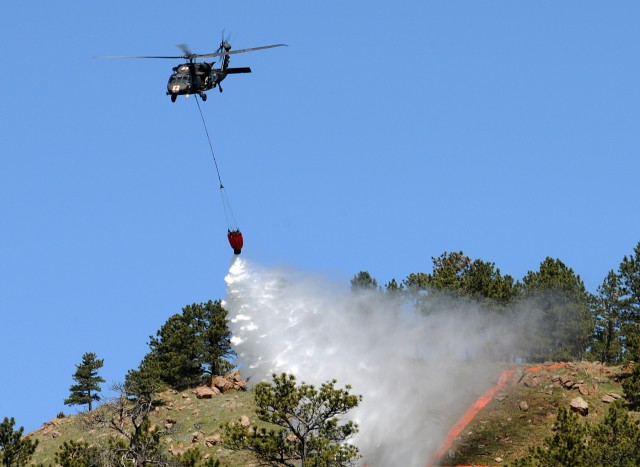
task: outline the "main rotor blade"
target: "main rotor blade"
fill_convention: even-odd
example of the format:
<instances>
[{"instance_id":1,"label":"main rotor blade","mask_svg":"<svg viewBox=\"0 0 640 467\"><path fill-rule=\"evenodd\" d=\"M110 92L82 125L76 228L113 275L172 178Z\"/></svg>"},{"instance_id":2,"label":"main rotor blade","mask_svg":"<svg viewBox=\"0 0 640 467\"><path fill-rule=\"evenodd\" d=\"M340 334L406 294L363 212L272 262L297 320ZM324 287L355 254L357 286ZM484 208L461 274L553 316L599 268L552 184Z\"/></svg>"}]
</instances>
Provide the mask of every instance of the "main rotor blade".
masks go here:
<instances>
[{"instance_id":1,"label":"main rotor blade","mask_svg":"<svg viewBox=\"0 0 640 467\"><path fill-rule=\"evenodd\" d=\"M181 56L98 56L94 58L98 58L116 59L127 58L143 58L164 59L182 59L187 58L189 57Z\"/></svg>"},{"instance_id":2,"label":"main rotor blade","mask_svg":"<svg viewBox=\"0 0 640 467\"><path fill-rule=\"evenodd\" d=\"M204 57L215 57L236 54L278 47L289 46L286 44L275 44L271 45L251 48L218 52L207 54L187 54L179 56L98 56L95 58L104 58L113 59L132 58L169 59L192 59ZM182 44L177 46L181 48L184 46L184 51L187 52L188 48Z\"/></svg>"},{"instance_id":3,"label":"main rotor blade","mask_svg":"<svg viewBox=\"0 0 640 467\"><path fill-rule=\"evenodd\" d=\"M178 44L177 47L181 49L184 53L185 56L189 56L193 55L192 51L189 49L188 45L184 44Z\"/></svg>"},{"instance_id":4,"label":"main rotor blade","mask_svg":"<svg viewBox=\"0 0 640 467\"><path fill-rule=\"evenodd\" d=\"M203 57L214 57L242 53L260 50L284 46L289 46L286 44L276 44L272 45L251 48L243 49L212 53L208 54L194 54L194 57L198 58Z\"/></svg>"}]
</instances>

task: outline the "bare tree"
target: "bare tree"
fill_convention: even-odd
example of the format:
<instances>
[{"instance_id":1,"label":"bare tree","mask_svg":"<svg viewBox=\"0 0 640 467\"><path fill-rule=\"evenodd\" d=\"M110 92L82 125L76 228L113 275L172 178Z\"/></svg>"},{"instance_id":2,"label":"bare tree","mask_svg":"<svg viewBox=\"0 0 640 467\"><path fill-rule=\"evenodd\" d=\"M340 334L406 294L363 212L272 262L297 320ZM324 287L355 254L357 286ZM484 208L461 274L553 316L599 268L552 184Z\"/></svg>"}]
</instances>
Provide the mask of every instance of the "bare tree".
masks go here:
<instances>
[{"instance_id":1,"label":"bare tree","mask_svg":"<svg viewBox=\"0 0 640 467\"><path fill-rule=\"evenodd\" d=\"M105 403L100 410L85 415L84 419L93 428L105 428L114 431L118 435L111 439L105 450L109 458L108 465L123 465L169 467L177 465L173 460L167 459L161 448L160 441L161 437L169 434L170 430L153 428L148 417L158 402L154 399L154 390L136 394L136 390L121 383L114 383L110 389L117 394Z\"/></svg>"}]
</instances>

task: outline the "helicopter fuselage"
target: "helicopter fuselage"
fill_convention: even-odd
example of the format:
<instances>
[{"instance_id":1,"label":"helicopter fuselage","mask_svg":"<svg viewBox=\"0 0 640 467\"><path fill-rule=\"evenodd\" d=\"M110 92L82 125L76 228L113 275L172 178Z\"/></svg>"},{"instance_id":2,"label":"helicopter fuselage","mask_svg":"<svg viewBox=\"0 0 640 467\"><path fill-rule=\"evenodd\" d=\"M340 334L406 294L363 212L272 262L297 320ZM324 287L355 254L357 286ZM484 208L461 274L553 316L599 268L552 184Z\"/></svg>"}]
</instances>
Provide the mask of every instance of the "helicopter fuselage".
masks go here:
<instances>
[{"instance_id":1,"label":"helicopter fuselage","mask_svg":"<svg viewBox=\"0 0 640 467\"><path fill-rule=\"evenodd\" d=\"M201 93L212 88L224 79L225 75L222 70L217 70L209 63L204 62L202 63L185 63L173 68L174 72L169 78L167 86L167 95L175 96L180 95L187 95L197 93Z\"/></svg>"},{"instance_id":2,"label":"helicopter fuselage","mask_svg":"<svg viewBox=\"0 0 640 467\"><path fill-rule=\"evenodd\" d=\"M185 59L189 61L173 68L173 74L169 77L166 94L171 96L171 101L175 102L178 95L188 95L198 93L204 102L207 96L204 92L217 86L220 92L223 92L220 83L229 74L251 73L251 69L247 67L229 68L230 55L249 52L277 47L286 46L286 44L276 44L231 51L231 45L224 39L216 52L205 54L193 54L186 45L182 44L178 46L185 54L181 56L104 56L100 58L139 58L162 59ZM207 57L223 57L219 68L214 68L214 63L196 62L196 59Z\"/></svg>"}]
</instances>

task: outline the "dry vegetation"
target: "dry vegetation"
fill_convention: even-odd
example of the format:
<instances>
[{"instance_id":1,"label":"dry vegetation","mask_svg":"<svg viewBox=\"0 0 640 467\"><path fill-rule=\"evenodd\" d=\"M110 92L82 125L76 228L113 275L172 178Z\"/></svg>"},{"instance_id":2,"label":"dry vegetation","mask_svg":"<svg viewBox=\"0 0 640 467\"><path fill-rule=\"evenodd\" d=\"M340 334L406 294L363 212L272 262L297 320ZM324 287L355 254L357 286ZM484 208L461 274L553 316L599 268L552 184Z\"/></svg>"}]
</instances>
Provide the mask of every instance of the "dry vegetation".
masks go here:
<instances>
[{"instance_id":1,"label":"dry vegetation","mask_svg":"<svg viewBox=\"0 0 640 467\"><path fill-rule=\"evenodd\" d=\"M583 422L592 423L601 419L606 412L608 404L602 401L603 396L611 392L623 394L619 379L624 374L620 367L605 367L599 364L585 362L556 369L543 369L534 373L525 373L521 367L510 382L475 418L466 428L454 444L447 459L443 459L443 463L449 465L496 465L510 462L528 453L529 446L540 446L545 438L551 435L559 406L569 407L570 401L577 397L581 397L589 403L589 414L582 418ZM582 395L577 385L570 389L562 385L561 380L569 379L575 384L583 387ZM525 411L521 406L522 401L526 403Z\"/></svg>"},{"instance_id":2,"label":"dry vegetation","mask_svg":"<svg viewBox=\"0 0 640 467\"><path fill-rule=\"evenodd\" d=\"M204 454L220 460L222 465L227 467L254 464L254 460L250 453L228 451L220 444L208 445L205 439L221 433L220 425L238 421L245 414L253 425L264 426L256 417L252 391L232 391L207 399L197 399L192 391L177 392L168 391L161 394L163 402L152 412L151 423L162 429L169 427L171 432L162 439L168 453L179 453L191 447L198 446ZM72 440L76 441L81 440L98 445L110 436L114 436L114 432L106 429L94 429L87 425L85 416L80 414L63 418L58 418L44 424L42 428L28 435L41 441L32 460L33 464L55 465L54 454L63 442Z\"/></svg>"},{"instance_id":3,"label":"dry vegetation","mask_svg":"<svg viewBox=\"0 0 640 467\"><path fill-rule=\"evenodd\" d=\"M519 367L509 382L463 431L454 444L447 457L441 461L443 465L498 465L507 463L527 453L528 446L539 445L551 433L559 406L568 406L573 398L580 396L589 403L589 414L582 418L583 422L590 423L597 421L606 413L608 404L602 401L603 396L611 392L623 394L619 379L626 374L618 367L607 367L592 363L578 363L555 369L543 369L534 373L526 373L526 367ZM192 391L177 392L169 391L162 393L162 402L152 414L151 423L161 428L172 425L171 432L163 438L167 452L177 453L198 445L203 453L220 460L224 467L256 465L251 453L226 450L223 445L207 443L206 438L221 434L220 425L238 421L245 414L253 425L265 426L256 417L252 391L233 391L207 399L197 399ZM96 444L115 433L105 430L96 430L87 426L83 414L51 420L29 436L41 441L32 460L34 464L54 465L54 454L64 441L81 440ZM568 380L587 389L581 394L578 387L567 389L560 380ZM522 407L522 402L526 402L526 411Z\"/></svg>"}]
</instances>

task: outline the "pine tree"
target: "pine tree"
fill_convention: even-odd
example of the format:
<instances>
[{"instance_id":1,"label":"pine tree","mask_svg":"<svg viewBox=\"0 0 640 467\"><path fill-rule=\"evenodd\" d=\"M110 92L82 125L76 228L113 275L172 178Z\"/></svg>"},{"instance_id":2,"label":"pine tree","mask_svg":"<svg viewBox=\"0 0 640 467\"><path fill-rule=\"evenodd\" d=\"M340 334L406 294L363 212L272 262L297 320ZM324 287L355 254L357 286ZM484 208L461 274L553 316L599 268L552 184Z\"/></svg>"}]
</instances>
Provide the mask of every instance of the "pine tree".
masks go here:
<instances>
[{"instance_id":1,"label":"pine tree","mask_svg":"<svg viewBox=\"0 0 640 467\"><path fill-rule=\"evenodd\" d=\"M140 389L147 387L155 388L163 384L175 388L183 388L199 384L205 375L212 376L226 374L233 366L229 361L234 354L231 348L231 335L227 321L227 312L222 306L220 301L210 301L206 303L187 305L182 309L182 313L171 316L154 336L150 336L149 346L151 350L143 359L138 369L129 371L126 378L126 385Z\"/></svg>"},{"instance_id":2,"label":"pine tree","mask_svg":"<svg viewBox=\"0 0 640 467\"><path fill-rule=\"evenodd\" d=\"M365 271L361 271L351 279L351 289L355 291L358 290L376 290L378 286L377 280L371 276L369 272Z\"/></svg>"},{"instance_id":3,"label":"pine tree","mask_svg":"<svg viewBox=\"0 0 640 467\"><path fill-rule=\"evenodd\" d=\"M97 393L101 391L100 384L106 381L98 375L98 370L103 367L104 360L98 359L95 353L84 353L81 364L75 366L77 369L73 377L77 384L70 386L70 397L63 402L67 405L88 405L88 410L92 411L92 403L101 399Z\"/></svg>"},{"instance_id":4,"label":"pine tree","mask_svg":"<svg viewBox=\"0 0 640 467\"><path fill-rule=\"evenodd\" d=\"M545 467L549 466L586 467L634 467L640 465L640 422L631 417L628 411L621 402L617 401L610 406L603 420L594 425L581 422L576 414L563 406L559 410L554 434L545 439L542 447L530 448L528 455L513 462L512 467Z\"/></svg>"},{"instance_id":5,"label":"pine tree","mask_svg":"<svg viewBox=\"0 0 640 467\"><path fill-rule=\"evenodd\" d=\"M529 336L529 340L524 343L531 358L535 361L581 359L592 341L593 331L593 321L588 302L589 296L580 277L560 260L547 257L540 265L539 271L530 271L523 279L523 298L527 299L525 308L530 316L524 316L537 325L539 331Z\"/></svg>"},{"instance_id":6,"label":"pine tree","mask_svg":"<svg viewBox=\"0 0 640 467\"><path fill-rule=\"evenodd\" d=\"M610 364L619 362L622 357L622 346L621 331L623 324L624 313L622 301L620 299L621 294L620 277L612 270L607 275L603 282L598 288L597 294L592 297L591 299L595 325L594 336L594 342L590 351L596 358L604 363Z\"/></svg>"},{"instance_id":7,"label":"pine tree","mask_svg":"<svg viewBox=\"0 0 640 467\"><path fill-rule=\"evenodd\" d=\"M9 467L27 465L38 444L38 440L34 440L30 438L23 438L22 434L25 428L21 427L14 431L15 419L5 417L3 421L0 425L0 465Z\"/></svg>"},{"instance_id":8,"label":"pine tree","mask_svg":"<svg viewBox=\"0 0 640 467\"><path fill-rule=\"evenodd\" d=\"M324 383L319 389L304 383L297 385L294 375L273 374L273 383L259 383L254 389L258 418L279 428L275 430L245 428L239 424L223 427L225 435L225 446L234 450L248 449L254 452L264 465L303 466L352 466L360 456L357 447L347 441L358 432L358 425L352 421L344 421L344 415L361 401L361 396L350 394L351 387L347 385L344 389L335 389L335 380Z\"/></svg>"}]
</instances>

